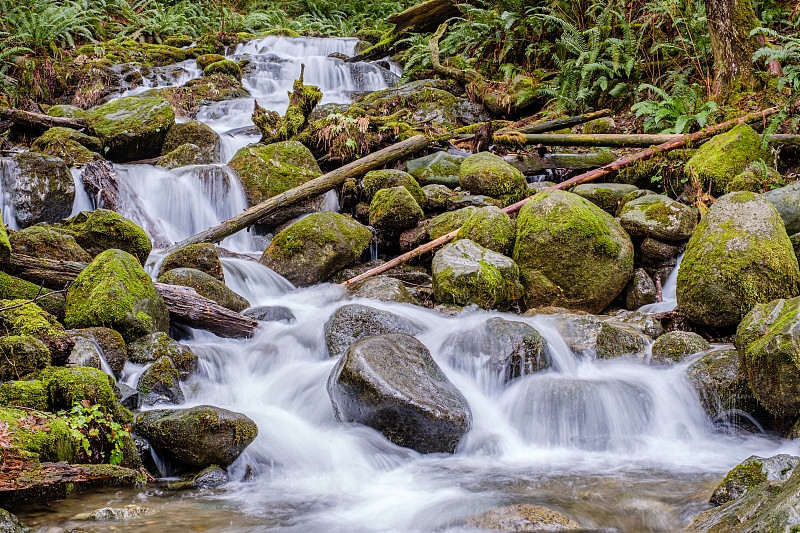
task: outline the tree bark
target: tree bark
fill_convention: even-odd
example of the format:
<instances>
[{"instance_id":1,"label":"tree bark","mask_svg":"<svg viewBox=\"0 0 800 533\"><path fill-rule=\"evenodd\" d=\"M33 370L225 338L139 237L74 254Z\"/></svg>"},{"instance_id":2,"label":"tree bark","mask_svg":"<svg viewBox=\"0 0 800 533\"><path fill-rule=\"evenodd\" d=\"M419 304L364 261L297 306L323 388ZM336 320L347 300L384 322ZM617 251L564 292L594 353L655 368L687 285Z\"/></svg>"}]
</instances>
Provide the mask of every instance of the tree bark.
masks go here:
<instances>
[{"instance_id":1,"label":"tree bark","mask_svg":"<svg viewBox=\"0 0 800 533\"><path fill-rule=\"evenodd\" d=\"M8 108L0 107L0 117L9 120L13 121L15 125L24 129L44 130L58 126L76 129L84 129L86 126L84 120L80 119L73 119L61 117L52 117L47 115Z\"/></svg>"},{"instance_id":2,"label":"tree bark","mask_svg":"<svg viewBox=\"0 0 800 533\"><path fill-rule=\"evenodd\" d=\"M714 78L712 88L714 95L724 100L728 99L733 92L740 88L747 89L755 85L756 80L751 58L757 49L757 38L750 35L750 31L759 25L751 0L705 0L706 13L714 60Z\"/></svg>"},{"instance_id":3,"label":"tree bark","mask_svg":"<svg viewBox=\"0 0 800 533\"><path fill-rule=\"evenodd\" d=\"M111 163L107 161L96 161L88 164L84 167L81 173L81 178L87 193L94 199L96 207L110 210L117 211L118 207L119 182L118 177Z\"/></svg>"}]
</instances>

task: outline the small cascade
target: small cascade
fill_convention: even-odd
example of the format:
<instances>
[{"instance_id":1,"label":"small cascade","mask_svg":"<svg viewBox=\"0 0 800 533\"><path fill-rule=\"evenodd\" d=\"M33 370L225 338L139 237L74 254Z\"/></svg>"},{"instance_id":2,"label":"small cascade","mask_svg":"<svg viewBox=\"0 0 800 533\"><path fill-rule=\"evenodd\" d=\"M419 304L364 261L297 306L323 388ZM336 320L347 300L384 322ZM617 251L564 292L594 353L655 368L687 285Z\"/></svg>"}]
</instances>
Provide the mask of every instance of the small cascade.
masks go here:
<instances>
[{"instance_id":1,"label":"small cascade","mask_svg":"<svg viewBox=\"0 0 800 533\"><path fill-rule=\"evenodd\" d=\"M0 209L2 209L2 219L8 229L14 230L18 229L16 217L16 210L14 202L14 191L16 178L15 173L17 169L17 165L13 158L0 157Z\"/></svg>"},{"instance_id":2,"label":"small cascade","mask_svg":"<svg viewBox=\"0 0 800 533\"><path fill-rule=\"evenodd\" d=\"M639 312L650 313L664 313L672 311L677 308L677 279L680 267L684 254L682 253L677 259L675 266L662 287L662 301L642 306L638 310Z\"/></svg>"}]
</instances>

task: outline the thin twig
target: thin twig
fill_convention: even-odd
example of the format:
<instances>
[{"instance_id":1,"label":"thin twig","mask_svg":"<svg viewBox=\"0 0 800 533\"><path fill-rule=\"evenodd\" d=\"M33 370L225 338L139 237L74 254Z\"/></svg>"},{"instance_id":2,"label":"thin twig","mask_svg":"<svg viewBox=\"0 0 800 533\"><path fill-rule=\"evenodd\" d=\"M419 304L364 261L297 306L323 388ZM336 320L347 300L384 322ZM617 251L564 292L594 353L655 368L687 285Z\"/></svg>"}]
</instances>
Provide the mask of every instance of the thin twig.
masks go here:
<instances>
[{"instance_id":1,"label":"thin twig","mask_svg":"<svg viewBox=\"0 0 800 533\"><path fill-rule=\"evenodd\" d=\"M27 301L10 306L0 308L0 312L20 307L29 304L56 294L66 294L71 283L67 283L63 289L57 290L52 291L47 293L38 295L35 297ZM38 291L42 292L41 291L43 287L41 285Z\"/></svg>"}]
</instances>

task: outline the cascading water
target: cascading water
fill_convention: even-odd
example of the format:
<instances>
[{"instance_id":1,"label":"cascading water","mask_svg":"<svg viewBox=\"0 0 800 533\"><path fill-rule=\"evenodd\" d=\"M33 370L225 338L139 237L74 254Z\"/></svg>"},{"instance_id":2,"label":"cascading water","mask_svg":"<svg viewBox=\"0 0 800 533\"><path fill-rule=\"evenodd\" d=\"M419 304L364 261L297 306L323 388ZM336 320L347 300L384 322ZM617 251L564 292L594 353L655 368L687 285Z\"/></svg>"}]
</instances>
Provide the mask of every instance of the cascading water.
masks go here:
<instances>
[{"instance_id":1,"label":"cascading water","mask_svg":"<svg viewBox=\"0 0 800 533\"><path fill-rule=\"evenodd\" d=\"M45 516L35 511L18 513L25 523L77 527L71 515L101 507L136 503L151 508L155 514L113 524L116 531L154 532L177 528L217 532L393 532L462 531L458 519L515 502L540 504L565 512L587 529L622 531L674 531L701 509L722 473L752 454L800 453L800 445L762 435L736 436L718 432L708 419L684 373L689 362L663 368L625 360L599 361L572 351L559 332L559 317L526 317L468 309L453 318L413 305L363 300L355 301L404 316L423 329L418 337L470 404L474 424L454 454L423 455L394 445L372 428L336 422L325 385L334 364L325 347L323 325L337 308L350 301L342 287L327 285L298 289L267 268L244 257L224 257L225 282L254 305L277 305L290 309L294 322L264 322L251 340L222 339L199 329L187 341L200 360L198 372L183 385L188 405L211 404L247 414L259 425L259 435L229 470L232 480L219 490L180 492L159 489L95 492L52 505ZM175 242L241 211L245 206L239 183L223 165L188 167L171 171L130 165L116 167L126 191L126 206L154 239ZM301 60L306 64L306 83L320 84L328 100L347 101L349 91L373 90L386 85L385 73L353 78L353 67L326 57L330 52L352 53L353 40L267 38L238 47L234 56L248 54L257 65L244 81L259 104L281 110ZM550 368L503 383L485 347L492 345L482 324L495 317L524 322L538 330L547 342ZM199 115L220 132L248 125L253 98L211 105ZM258 252L248 233L225 240L225 247L243 252ZM79 523L82 531L106 531L108 524ZM230 136L226 153L253 137ZM163 255L155 251L148 266L155 275ZM664 288L666 308L674 284L672 275ZM126 379L132 382L141 368L127 366Z\"/></svg>"}]
</instances>

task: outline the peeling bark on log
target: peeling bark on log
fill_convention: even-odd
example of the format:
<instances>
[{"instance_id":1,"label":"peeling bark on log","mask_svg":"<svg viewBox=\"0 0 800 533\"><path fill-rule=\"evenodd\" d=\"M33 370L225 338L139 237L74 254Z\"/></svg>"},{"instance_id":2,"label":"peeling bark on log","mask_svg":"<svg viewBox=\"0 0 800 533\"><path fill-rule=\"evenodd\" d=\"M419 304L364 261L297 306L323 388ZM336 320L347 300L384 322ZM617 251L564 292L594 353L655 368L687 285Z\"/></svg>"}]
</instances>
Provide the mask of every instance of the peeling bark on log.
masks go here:
<instances>
[{"instance_id":1,"label":"peeling bark on log","mask_svg":"<svg viewBox=\"0 0 800 533\"><path fill-rule=\"evenodd\" d=\"M96 207L117 211L118 207L119 179L111 163L107 161L96 161L88 164L84 167L81 173L81 178L87 193L94 199Z\"/></svg>"},{"instance_id":2,"label":"peeling bark on log","mask_svg":"<svg viewBox=\"0 0 800 533\"><path fill-rule=\"evenodd\" d=\"M86 125L83 119L73 119L61 117L52 117L47 115L20 110L3 107L0 107L0 117L12 121L17 127L25 129L44 130L58 126L74 129L84 129Z\"/></svg>"}]
</instances>

